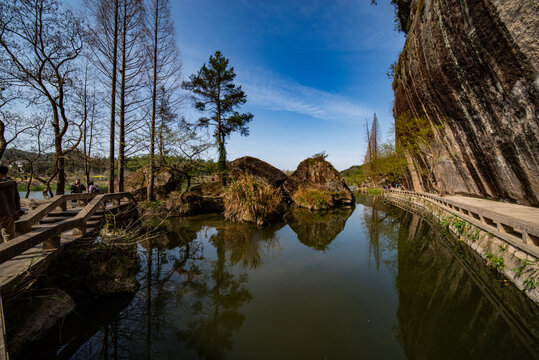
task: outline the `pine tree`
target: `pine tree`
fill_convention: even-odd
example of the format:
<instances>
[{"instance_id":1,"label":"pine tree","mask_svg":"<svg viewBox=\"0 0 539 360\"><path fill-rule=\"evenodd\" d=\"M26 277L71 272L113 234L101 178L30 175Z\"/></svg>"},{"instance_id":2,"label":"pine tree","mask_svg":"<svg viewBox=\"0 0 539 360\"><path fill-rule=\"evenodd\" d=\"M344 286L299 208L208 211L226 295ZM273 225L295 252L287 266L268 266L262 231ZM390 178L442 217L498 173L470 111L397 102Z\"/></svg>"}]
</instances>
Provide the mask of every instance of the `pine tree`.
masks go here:
<instances>
[{"instance_id":1,"label":"pine tree","mask_svg":"<svg viewBox=\"0 0 539 360\"><path fill-rule=\"evenodd\" d=\"M226 151L225 147L226 139L232 132L239 131L241 135L248 136L249 130L247 125L253 118L252 113L245 113L241 114L235 109L246 102L246 95L241 88L241 86L236 86L233 82L236 76L233 66L228 69L229 59L223 57L220 51L216 51L214 55L210 56L208 65L204 64L198 73L190 76L190 81L183 82L182 87L187 90L193 92L193 98L196 109L202 112L210 112L210 117L202 117L197 121L197 126L202 127L215 126L214 136L217 142L219 152L218 169L223 172L226 168Z\"/></svg>"}]
</instances>

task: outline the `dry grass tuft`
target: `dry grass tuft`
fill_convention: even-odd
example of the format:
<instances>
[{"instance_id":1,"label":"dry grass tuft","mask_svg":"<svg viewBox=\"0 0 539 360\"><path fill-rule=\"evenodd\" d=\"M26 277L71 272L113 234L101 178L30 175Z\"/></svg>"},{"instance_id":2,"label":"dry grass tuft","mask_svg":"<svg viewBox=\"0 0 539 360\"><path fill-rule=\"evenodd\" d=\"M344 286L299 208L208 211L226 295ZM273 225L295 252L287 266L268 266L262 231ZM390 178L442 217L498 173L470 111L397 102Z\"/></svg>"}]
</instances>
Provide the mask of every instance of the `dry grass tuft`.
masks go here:
<instances>
[{"instance_id":1,"label":"dry grass tuft","mask_svg":"<svg viewBox=\"0 0 539 360\"><path fill-rule=\"evenodd\" d=\"M225 218L235 221L243 221L252 222L261 225L268 222L283 210L283 196L280 189L277 189L270 185L251 175L246 174L241 176L228 187L223 194L224 212Z\"/></svg>"}]
</instances>

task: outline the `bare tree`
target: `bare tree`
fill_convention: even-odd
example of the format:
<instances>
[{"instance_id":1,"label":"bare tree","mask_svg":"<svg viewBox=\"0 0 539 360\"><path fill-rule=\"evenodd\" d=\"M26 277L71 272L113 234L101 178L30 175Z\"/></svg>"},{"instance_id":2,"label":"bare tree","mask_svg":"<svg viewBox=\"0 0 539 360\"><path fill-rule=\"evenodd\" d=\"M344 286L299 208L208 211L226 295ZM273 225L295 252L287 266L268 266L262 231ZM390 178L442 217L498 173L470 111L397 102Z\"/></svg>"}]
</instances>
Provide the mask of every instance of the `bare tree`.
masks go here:
<instances>
[{"instance_id":1,"label":"bare tree","mask_svg":"<svg viewBox=\"0 0 539 360\"><path fill-rule=\"evenodd\" d=\"M116 112L117 84L118 50L120 23L120 0L86 0L86 6L90 13L92 20L92 26L88 29L89 35L89 43L93 55L92 60L97 68L103 76L104 85L110 84L110 96L109 149L109 175L108 184L109 192L114 192L115 176L115 142Z\"/></svg>"},{"instance_id":2,"label":"bare tree","mask_svg":"<svg viewBox=\"0 0 539 360\"><path fill-rule=\"evenodd\" d=\"M26 191L25 198L29 197L31 189L31 185L36 175L36 165L42 158L46 149L46 143L44 140L46 136L46 129L48 121L46 116L42 114L32 116L31 120L28 122L31 127L27 133L28 137L32 139L31 144L29 148L29 152L22 153L21 155L27 166ZM50 196L53 194L49 193L46 195ZM50 186L49 189L45 189L50 191ZM41 179L42 183L43 179Z\"/></svg>"},{"instance_id":3,"label":"bare tree","mask_svg":"<svg viewBox=\"0 0 539 360\"><path fill-rule=\"evenodd\" d=\"M72 122L67 110L67 93L73 85L73 73L76 69L75 61L82 51L83 45L83 33L80 20L73 15L71 11L60 7L56 0L15 0L7 4L3 4L0 13L0 45L7 59L2 70L7 72L7 76L19 85L29 89L27 101L31 103L45 102L49 105L52 115L52 124L54 131L54 142L56 158L57 188L57 194L63 194L66 180L64 168L66 155L77 147L82 137L82 131L77 138L68 140L64 138L70 126L76 124Z\"/></svg>"},{"instance_id":4,"label":"bare tree","mask_svg":"<svg viewBox=\"0 0 539 360\"><path fill-rule=\"evenodd\" d=\"M120 72L121 76L120 83L119 133L118 162L118 188L120 192L124 191L124 178L126 155L126 123L132 129L138 119L127 119L130 112L136 112L140 106L141 101L137 97L142 82L140 69L142 65L143 59L142 45L140 40L143 36L144 28L144 9L142 0L121 0L121 27L120 52L121 56L120 65Z\"/></svg>"},{"instance_id":5,"label":"bare tree","mask_svg":"<svg viewBox=\"0 0 539 360\"><path fill-rule=\"evenodd\" d=\"M365 166L364 171L366 177L369 176L372 182L376 184L377 168L378 157L379 149L379 127L377 117L375 112L370 129L369 128L368 120L366 120L366 135L368 143L364 162Z\"/></svg>"},{"instance_id":6,"label":"bare tree","mask_svg":"<svg viewBox=\"0 0 539 360\"><path fill-rule=\"evenodd\" d=\"M91 72L89 75L90 68L90 64L86 61L83 66L83 75L76 93L76 111L81 120L83 136L82 141L82 149L81 149L84 165L84 171L86 183L90 182L90 176L92 153L96 146L96 140L97 134L99 109L98 98L97 99L99 93L96 88L95 81L90 80Z\"/></svg>"},{"instance_id":7,"label":"bare tree","mask_svg":"<svg viewBox=\"0 0 539 360\"><path fill-rule=\"evenodd\" d=\"M9 144L16 140L18 136L25 132L29 130L32 126L28 124L23 116L7 111L0 110L0 159L2 159L4 152Z\"/></svg>"},{"instance_id":8,"label":"bare tree","mask_svg":"<svg viewBox=\"0 0 539 360\"><path fill-rule=\"evenodd\" d=\"M147 192L147 200L151 202L154 198L154 182L155 164L154 160L155 150L156 128L157 109L158 99L158 89L163 88L165 93L171 93L178 89L180 82L180 67L179 63L173 24L170 18L169 0L148 0L147 7L147 11L148 17L147 26L149 30L148 45L150 56L150 69L149 73L151 98L150 139L150 155L149 178Z\"/></svg>"}]
</instances>

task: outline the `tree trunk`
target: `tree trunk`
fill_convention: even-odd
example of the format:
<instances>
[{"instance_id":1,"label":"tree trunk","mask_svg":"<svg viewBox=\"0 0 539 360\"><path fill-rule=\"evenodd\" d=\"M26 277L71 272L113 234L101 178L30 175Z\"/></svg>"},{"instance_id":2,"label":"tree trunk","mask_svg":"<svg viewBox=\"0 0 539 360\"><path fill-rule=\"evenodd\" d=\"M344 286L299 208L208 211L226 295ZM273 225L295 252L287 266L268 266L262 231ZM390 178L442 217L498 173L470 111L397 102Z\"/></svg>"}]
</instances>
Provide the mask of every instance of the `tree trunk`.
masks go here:
<instances>
[{"instance_id":1,"label":"tree trunk","mask_svg":"<svg viewBox=\"0 0 539 360\"><path fill-rule=\"evenodd\" d=\"M7 142L4 135L5 130L5 126L4 123L0 121L0 159L2 159L3 154L7 146Z\"/></svg>"},{"instance_id":2,"label":"tree trunk","mask_svg":"<svg viewBox=\"0 0 539 360\"><path fill-rule=\"evenodd\" d=\"M118 36L118 9L119 7L118 0L114 0L114 31L113 48L112 71L111 107L110 128L110 137L109 160L109 179L108 192L114 192L115 166L115 159L114 155L115 151L115 120L116 88L117 58Z\"/></svg>"},{"instance_id":3,"label":"tree trunk","mask_svg":"<svg viewBox=\"0 0 539 360\"><path fill-rule=\"evenodd\" d=\"M119 133L118 169L118 188L119 192L124 192L124 188L125 143L125 101L126 71L126 51L127 15L127 1L124 0L123 7L123 18L122 47L121 81L120 96L120 110Z\"/></svg>"},{"instance_id":4,"label":"tree trunk","mask_svg":"<svg viewBox=\"0 0 539 360\"><path fill-rule=\"evenodd\" d=\"M156 0L155 3L154 41L153 54L153 66L152 111L151 119L150 140L150 161L149 178L147 192L147 201L154 201L154 163L155 141L155 129L156 111L157 89L157 53L158 31L159 4L159 0Z\"/></svg>"},{"instance_id":5,"label":"tree trunk","mask_svg":"<svg viewBox=\"0 0 539 360\"><path fill-rule=\"evenodd\" d=\"M86 184L88 184L90 180L89 167L89 158L88 139L87 135L88 115L88 104L87 81L87 67L85 70L84 79L83 102L83 139L84 161L84 169Z\"/></svg>"},{"instance_id":6,"label":"tree trunk","mask_svg":"<svg viewBox=\"0 0 539 360\"><path fill-rule=\"evenodd\" d=\"M31 187L31 183L33 179L34 173L33 165L34 164L30 163L30 171L29 178L26 185L26 189L25 198L29 198Z\"/></svg>"}]
</instances>

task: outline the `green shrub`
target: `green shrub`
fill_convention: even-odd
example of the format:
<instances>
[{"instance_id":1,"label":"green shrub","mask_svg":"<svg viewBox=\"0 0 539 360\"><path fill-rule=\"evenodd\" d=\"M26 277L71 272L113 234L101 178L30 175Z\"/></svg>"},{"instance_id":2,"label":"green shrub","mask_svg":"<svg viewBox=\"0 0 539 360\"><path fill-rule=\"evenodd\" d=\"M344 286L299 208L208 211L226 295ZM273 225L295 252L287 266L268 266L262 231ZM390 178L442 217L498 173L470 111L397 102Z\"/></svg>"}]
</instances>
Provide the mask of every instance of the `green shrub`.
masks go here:
<instances>
[{"instance_id":1,"label":"green shrub","mask_svg":"<svg viewBox=\"0 0 539 360\"><path fill-rule=\"evenodd\" d=\"M293 195L293 199L296 204L303 207L311 209L328 209L332 207L333 202L333 198L332 194L327 191L315 188L307 188L300 186L297 190Z\"/></svg>"},{"instance_id":2,"label":"green shrub","mask_svg":"<svg viewBox=\"0 0 539 360\"><path fill-rule=\"evenodd\" d=\"M270 222L269 221L283 210L283 196L280 189L277 189L252 175L242 175L227 188L223 193L224 215L228 220L253 222L259 225Z\"/></svg>"},{"instance_id":3,"label":"green shrub","mask_svg":"<svg viewBox=\"0 0 539 360\"><path fill-rule=\"evenodd\" d=\"M381 196L383 193L383 189L379 188L369 188L368 190L368 194L372 196Z\"/></svg>"}]
</instances>

